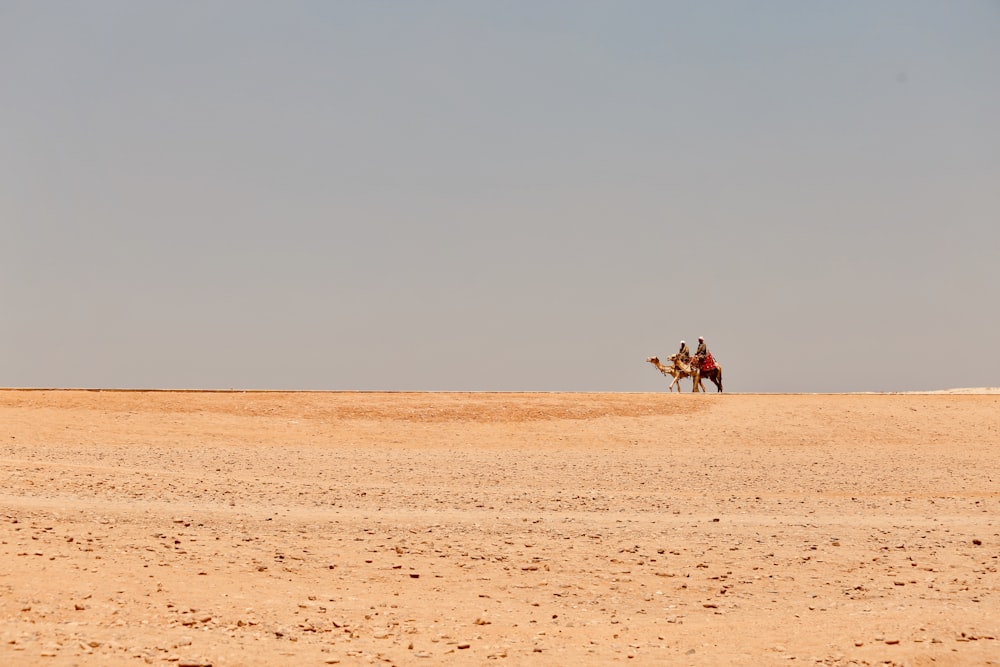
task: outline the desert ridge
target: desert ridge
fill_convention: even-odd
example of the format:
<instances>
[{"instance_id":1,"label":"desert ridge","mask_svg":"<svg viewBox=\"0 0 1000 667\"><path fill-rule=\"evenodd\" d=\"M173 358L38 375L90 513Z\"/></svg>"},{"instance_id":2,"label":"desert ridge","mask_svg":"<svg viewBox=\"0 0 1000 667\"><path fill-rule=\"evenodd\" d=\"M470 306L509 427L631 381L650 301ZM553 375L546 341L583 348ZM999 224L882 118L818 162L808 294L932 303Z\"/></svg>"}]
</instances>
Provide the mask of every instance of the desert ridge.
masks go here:
<instances>
[{"instance_id":1,"label":"desert ridge","mask_svg":"<svg viewBox=\"0 0 1000 667\"><path fill-rule=\"evenodd\" d=\"M526 664L913 664L964 665L1000 662L1000 583L998 579L1000 472L995 461L1000 397L993 393L791 395L673 394L82 391L0 390L0 555L0 663L21 665Z\"/></svg>"}]
</instances>

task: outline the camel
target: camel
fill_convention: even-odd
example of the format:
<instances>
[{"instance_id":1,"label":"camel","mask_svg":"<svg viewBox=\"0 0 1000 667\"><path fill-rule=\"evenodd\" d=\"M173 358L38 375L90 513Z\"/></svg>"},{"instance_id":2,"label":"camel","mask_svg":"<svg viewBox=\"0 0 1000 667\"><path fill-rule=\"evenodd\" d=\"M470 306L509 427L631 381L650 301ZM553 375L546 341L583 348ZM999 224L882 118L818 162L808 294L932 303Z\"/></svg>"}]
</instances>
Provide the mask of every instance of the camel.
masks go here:
<instances>
[{"instance_id":1,"label":"camel","mask_svg":"<svg viewBox=\"0 0 1000 667\"><path fill-rule=\"evenodd\" d=\"M669 386L668 391L672 392L676 385L678 393L680 392L679 382L681 378L690 376L690 374L683 371L677 367L673 359L669 359L672 362L670 366L664 366L657 356L648 357L646 361L654 365L663 375L674 378Z\"/></svg>"},{"instance_id":2,"label":"camel","mask_svg":"<svg viewBox=\"0 0 1000 667\"><path fill-rule=\"evenodd\" d=\"M693 392L706 391L702 378L707 378L715 384L718 392L722 392L722 366L716 362L716 368L703 373L696 367L677 360L676 353L666 359L671 362L671 366L664 366L656 356L647 358L647 362L651 363L663 374L674 378L668 390L672 391L674 387L680 392L679 382L681 378L691 377L693 384L692 390Z\"/></svg>"},{"instance_id":3,"label":"camel","mask_svg":"<svg viewBox=\"0 0 1000 667\"><path fill-rule=\"evenodd\" d=\"M717 388L717 392L723 392L722 379L722 366L717 361L713 369L706 371L702 371L696 366L692 364L691 376L694 383L693 391L698 391L698 385L703 393L705 389L702 379L707 378L715 384Z\"/></svg>"}]
</instances>

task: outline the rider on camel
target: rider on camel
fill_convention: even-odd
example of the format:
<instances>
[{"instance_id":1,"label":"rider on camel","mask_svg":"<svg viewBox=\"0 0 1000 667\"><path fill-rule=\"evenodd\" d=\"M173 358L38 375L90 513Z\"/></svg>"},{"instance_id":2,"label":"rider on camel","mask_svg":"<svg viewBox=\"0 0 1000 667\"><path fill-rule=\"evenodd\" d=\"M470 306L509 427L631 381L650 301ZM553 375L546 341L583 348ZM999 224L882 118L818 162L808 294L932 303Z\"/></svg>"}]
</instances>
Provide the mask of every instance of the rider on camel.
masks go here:
<instances>
[{"instance_id":1,"label":"rider on camel","mask_svg":"<svg viewBox=\"0 0 1000 667\"><path fill-rule=\"evenodd\" d=\"M689 347L684 340L680 340L680 348L677 354L676 360L689 365L691 356Z\"/></svg>"},{"instance_id":2,"label":"rider on camel","mask_svg":"<svg viewBox=\"0 0 1000 667\"><path fill-rule=\"evenodd\" d=\"M699 343L695 355L696 362L699 369L703 368L706 358L710 356L710 354L702 336L698 338Z\"/></svg>"}]
</instances>

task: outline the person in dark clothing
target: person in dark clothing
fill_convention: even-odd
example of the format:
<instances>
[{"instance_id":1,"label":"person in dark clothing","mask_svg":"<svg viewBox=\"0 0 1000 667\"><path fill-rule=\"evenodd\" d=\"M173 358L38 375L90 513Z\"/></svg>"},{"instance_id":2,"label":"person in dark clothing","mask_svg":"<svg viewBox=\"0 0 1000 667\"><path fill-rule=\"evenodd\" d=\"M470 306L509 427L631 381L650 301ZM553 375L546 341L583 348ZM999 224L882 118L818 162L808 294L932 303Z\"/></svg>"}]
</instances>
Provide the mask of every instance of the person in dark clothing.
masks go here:
<instances>
[{"instance_id":1,"label":"person in dark clothing","mask_svg":"<svg viewBox=\"0 0 1000 667\"><path fill-rule=\"evenodd\" d=\"M691 356L689 347L683 339L680 343L680 348L677 354L677 360L682 362L686 364L690 363Z\"/></svg>"},{"instance_id":2,"label":"person in dark clothing","mask_svg":"<svg viewBox=\"0 0 1000 667\"><path fill-rule=\"evenodd\" d=\"M699 368L703 366L705 359L708 357L709 353L703 337L698 338L699 343L695 354L695 358Z\"/></svg>"}]
</instances>

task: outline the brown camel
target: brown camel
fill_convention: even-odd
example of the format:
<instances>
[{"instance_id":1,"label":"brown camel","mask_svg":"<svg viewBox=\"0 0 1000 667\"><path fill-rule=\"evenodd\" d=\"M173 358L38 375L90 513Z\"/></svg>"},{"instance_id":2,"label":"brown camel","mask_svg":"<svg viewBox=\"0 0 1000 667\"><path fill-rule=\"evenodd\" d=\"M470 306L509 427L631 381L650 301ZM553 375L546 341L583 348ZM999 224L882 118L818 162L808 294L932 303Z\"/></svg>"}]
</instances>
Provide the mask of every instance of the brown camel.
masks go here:
<instances>
[{"instance_id":1,"label":"brown camel","mask_svg":"<svg viewBox=\"0 0 1000 667\"><path fill-rule=\"evenodd\" d=\"M705 389L702 379L707 378L715 384L717 388L717 392L723 392L722 379L722 365L715 361L715 367L706 371L701 370L696 364L691 364L690 374L693 381L693 392L699 391L699 385L703 393ZM675 364L680 363L675 361Z\"/></svg>"}]
</instances>

